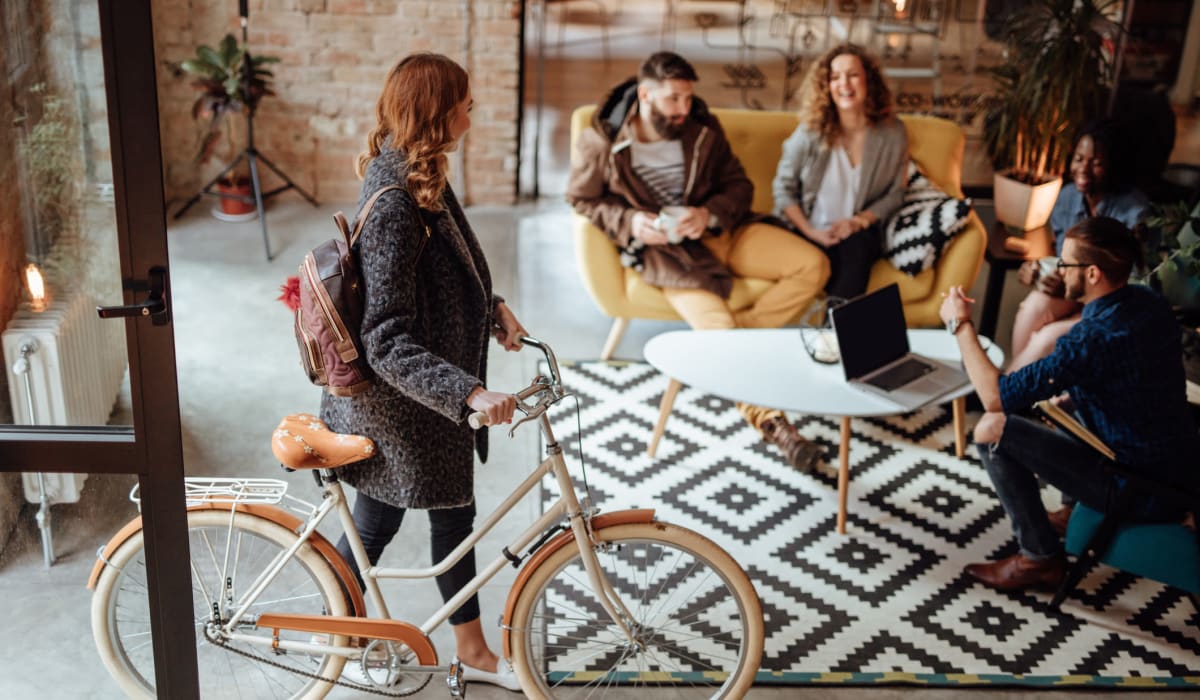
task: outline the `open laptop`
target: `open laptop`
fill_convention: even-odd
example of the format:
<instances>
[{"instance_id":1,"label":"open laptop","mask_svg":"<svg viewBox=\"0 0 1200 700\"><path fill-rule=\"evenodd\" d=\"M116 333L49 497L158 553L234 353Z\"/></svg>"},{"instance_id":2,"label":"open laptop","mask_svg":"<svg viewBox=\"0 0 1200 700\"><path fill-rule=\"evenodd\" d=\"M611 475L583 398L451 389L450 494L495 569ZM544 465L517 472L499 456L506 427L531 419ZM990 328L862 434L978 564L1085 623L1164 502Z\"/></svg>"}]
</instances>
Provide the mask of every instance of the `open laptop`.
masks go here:
<instances>
[{"instance_id":1,"label":"open laptop","mask_svg":"<svg viewBox=\"0 0 1200 700\"><path fill-rule=\"evenodd\" d=\"M831 310L831 318L835 331L846 379L852 385L883 396L906 408L916 408L970 383L964 371L945 363L910 352L905 321L898 286L893 284L855 298Z\"/></svg>"}]
</instances>

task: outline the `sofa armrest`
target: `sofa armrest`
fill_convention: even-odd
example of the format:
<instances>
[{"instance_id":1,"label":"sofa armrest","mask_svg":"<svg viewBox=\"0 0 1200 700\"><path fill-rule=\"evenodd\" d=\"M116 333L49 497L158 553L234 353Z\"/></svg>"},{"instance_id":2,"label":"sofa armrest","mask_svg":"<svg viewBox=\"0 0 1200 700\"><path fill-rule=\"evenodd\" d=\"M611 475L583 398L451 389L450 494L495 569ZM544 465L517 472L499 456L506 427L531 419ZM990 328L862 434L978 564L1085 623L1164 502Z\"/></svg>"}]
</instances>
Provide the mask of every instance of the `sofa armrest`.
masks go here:
<instances>
[{"instance_id":1,"label":"sofa armrest","mask_svg":"<svg viewBox=\"0 0 1200 700\"><path fill-rule=\"evenodd\" d=\"M628 317L625 287L625 269L621 266L618 250L608 237L585 217L573 213L573 231L577 264L585 287L602 312L611 317Z\"/></svg>"}]
</instances>

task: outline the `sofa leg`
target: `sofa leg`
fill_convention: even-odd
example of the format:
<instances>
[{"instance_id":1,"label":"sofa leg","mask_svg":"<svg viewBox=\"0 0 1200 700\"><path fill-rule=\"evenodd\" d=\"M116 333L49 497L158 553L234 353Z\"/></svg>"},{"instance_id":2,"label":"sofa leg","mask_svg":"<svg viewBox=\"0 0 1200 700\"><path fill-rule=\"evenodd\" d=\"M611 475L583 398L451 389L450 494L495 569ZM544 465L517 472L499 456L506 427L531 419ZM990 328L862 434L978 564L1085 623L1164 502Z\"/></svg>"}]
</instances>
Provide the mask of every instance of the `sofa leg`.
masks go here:
<instances>
[{"instance_id":1,"label":"sofa leg","mask_svg":"<svg viewBox=\"0 0 1200 700\"><path fill-rule=\"evenodd\" d=\"M614 321L601 353L600 358L603 362L610 360L621 340L629 324L629 319L618 317Z\"/></svg>"}]
</instances>

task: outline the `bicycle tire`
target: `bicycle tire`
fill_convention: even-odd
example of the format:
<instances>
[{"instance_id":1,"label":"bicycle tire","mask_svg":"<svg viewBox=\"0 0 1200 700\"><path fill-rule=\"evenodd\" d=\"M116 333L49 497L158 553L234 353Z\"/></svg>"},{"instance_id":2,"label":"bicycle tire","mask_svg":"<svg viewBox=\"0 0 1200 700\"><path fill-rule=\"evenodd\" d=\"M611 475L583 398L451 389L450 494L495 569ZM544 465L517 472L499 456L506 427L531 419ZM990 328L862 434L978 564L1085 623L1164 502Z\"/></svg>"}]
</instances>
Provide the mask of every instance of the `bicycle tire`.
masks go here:
<instances>
[{"instance_id":1,"label":"bicycle tire","mask_svg":"<svg viewBox=\"0 0 1200 700\"><path fill-rule=\"evenodd\" d=\"M742 698L753 683L761 660L764 630L760 601L748 576L729 554L699 533L666 523L654 522L608 526L595 532L599 562L614 589L635 618L643 650L632 650L592 592L574 540L546 558L528 577L516 599L509 632L513 667L528 696L540 698L601 697L608 689L623 696L642 686L671 691L669 697Z\"/></svg>"},{"instance_id":2,"label":"bicycle tire","mask_svg":"<svg viewBox=\"0 0 1200 700\"><path fill-rule=\"evenodd\" d=\"M203 697L321 699L333 685L290 672L209 643L204 636L205 624L210 617L200 583L212 598L227 548L231 557L228 571L234 580L234 604L226 603L225 615L240 607L236 596L250 591L259 574L277 553L294 544L298 535L268 519L245 513L237 513L231 538L229 534L230 510L194 510L187 513L192 573L200 691ZM111 556L95 587L91 610L93 637L106 668L129 697L154 698L154 677L142 531L126 540ZM339 577L322 555L306 542L258 599L248 614L267 611L318 614L347 615L349 606ZM269 647L242 644L235 647L274 663L282 662L330 678L337 678L346 659L337 655L272 654ZM270 638L273 630L257 629L250 623L239 631ZM310 635L280 630L280 638L310 641ZM346 645L346 637L336 636L331 644Z\"/></svg>"}]
</instances>

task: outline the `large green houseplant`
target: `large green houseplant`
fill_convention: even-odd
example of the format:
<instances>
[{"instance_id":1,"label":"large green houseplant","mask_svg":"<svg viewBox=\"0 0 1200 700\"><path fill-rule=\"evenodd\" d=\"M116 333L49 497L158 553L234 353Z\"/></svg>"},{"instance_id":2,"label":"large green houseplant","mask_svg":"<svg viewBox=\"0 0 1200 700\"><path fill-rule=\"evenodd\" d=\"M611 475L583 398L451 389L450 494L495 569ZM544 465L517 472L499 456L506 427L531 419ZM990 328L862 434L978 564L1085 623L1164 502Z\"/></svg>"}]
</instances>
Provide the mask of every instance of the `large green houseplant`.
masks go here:
<instances>
[{"instance_id":1,"label":"large green houseplant","mask_svg":"<svg viewBox=\"0 0 1200 700\"><path fill-rule=\"evenodd\" d=\"M1102 116L1112 79L1111 47L1121 28L1110 17L1116 6L1115 0L1029 0L1020 12L1011 14L1003 31L1006 52L1004 61L991 70L997 87L984 124L984 144L998 175L997 189L1010 187L1001 177L1032 187L1043 186L1044 214L1033 214L1006 199L998 191L996 206L998 219L1023 229L1044 225L1058 190L1059 176L1065 171L1072 153L1074 134L1085 121Z\"/></svg>"},{"instance_id":2,"label":"large green houseplant","mask_svg":"<svg viewBox=\"0 0 1200 700\"><path fill-rule=\"evenodd\" d=\"M205 45L197 47L195 57L180 62L179 69L193 78L191 85L200 92L192 107L192 116L199 122L201 130L196 160L204 164L216 156L228 167L217 186L234 191L250 189L246 159L238 158L246 139L244 116L254 113L264 97L275 94L272 88L273 72L267 67L279 61L279 57L247 54L231 34L226 34L216 47ZM241 205L237 200L223 199L222 205ZM245 213L227 208L226 214Z\"/></svg>"}]
</instances>

